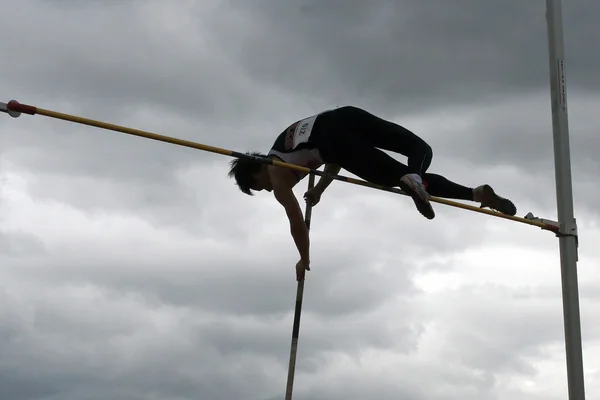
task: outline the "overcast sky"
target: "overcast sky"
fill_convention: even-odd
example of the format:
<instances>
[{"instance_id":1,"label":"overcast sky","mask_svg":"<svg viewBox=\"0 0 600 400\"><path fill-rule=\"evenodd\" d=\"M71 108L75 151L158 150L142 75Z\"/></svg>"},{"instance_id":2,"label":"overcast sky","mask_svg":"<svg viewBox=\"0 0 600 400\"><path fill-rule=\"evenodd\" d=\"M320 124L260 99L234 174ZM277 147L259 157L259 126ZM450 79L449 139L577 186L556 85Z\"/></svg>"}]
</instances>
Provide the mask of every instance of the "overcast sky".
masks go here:
<instances>
[{"instance_id":1,"label":"overcast sky","mask_svg":"<svg viewBox=\"0 0 600 400\"><path fill-rule=\"evenodd\" d=\"M516 203L519 217L530 211L545 218L557 219L544 1L296 1L116 1L2 0L0 19L0 102L16 101L239 151L267 151L278 133L296 119L349 103L409 127L432 145L435 156L430 170L472 187L486 182ZM283 210L269 194L245 197L227 176L228 157L39 116L0 117L0 398L10 400L272 400L284 398L296 291L294 267L298 257ZM307 275L293 399L304 400L408 399L413 400L565 400L567 395L558 239L537 228L437 204L435 220L425 220L405 197L334 181L312 214L312 271ZM599 2L581 0L564 3L567 84L575 208L580 233L579 272L586 386L588 399L600 398L600 223L598 179L600 172L600 107ZM308 180L294 191L301 198Z\"/></svg>"}]
</instances>

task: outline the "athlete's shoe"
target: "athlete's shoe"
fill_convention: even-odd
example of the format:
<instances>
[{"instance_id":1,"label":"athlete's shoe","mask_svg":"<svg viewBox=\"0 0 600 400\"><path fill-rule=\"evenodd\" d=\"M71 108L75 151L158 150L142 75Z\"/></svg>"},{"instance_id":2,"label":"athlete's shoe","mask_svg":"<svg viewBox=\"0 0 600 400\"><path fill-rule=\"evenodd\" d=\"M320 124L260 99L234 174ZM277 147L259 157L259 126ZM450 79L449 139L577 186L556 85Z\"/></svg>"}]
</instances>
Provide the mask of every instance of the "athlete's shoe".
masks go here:
<instances>
[{"instance_id":1,"label":"athlete's shoe","mask_svg":"<svg viewBox=\"0 0 600 400\"><path fill-rule=\"evenodd\" d=\"M492 209L507 215L514 216L517 211L515 205L509 200L505 198L498 196L494 191L490 185L485 184L478 187L473 190L474 196L474 201L482 203L481 204L480 208L488 207Z\"/></svg>"},{"instance_id":2,"label":"athlete's shoe","mask_svg":"<svg viewBox=\"0 0 600 400\"><path fill-rule=\"evenodd\" d=\"M407 195L411 196L419 212L428 219L432 219L435 217L435 213L429 201L430 197L429 193L426 190L419 175L413 174L407 174L402 177L400 181L399 186Z\"/></svg>"}]
</instances>

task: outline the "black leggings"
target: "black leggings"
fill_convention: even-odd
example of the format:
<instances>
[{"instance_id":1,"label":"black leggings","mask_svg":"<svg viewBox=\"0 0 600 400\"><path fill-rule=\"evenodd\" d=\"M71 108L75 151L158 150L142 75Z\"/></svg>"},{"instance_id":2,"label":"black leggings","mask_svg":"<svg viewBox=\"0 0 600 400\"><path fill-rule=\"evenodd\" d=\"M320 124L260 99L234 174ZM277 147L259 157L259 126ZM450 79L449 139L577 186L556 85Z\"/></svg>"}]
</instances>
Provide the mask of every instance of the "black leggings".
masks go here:
<instances>
[{"instance_id":1,"label":"black leggings","mask_svg":"<svg viewBox=\"0 0 600 400\"><path fill-rule=\"evenodd\" d=\"M412 173L420 175L429 193L433 196L465 200L473 200L472 188L466 187L450 181L443 176L426 172L432 162L433 152L430 146L422 139L407 129L394 123L382 119L356 107L346 106L325 113L320 116L314 126L314 140L325 162L335 164L369 182L390 187L398 186L401 176ZM407 157L408 166L394 159L380 149L396 152Z\"/></svg>"}]
</instances>

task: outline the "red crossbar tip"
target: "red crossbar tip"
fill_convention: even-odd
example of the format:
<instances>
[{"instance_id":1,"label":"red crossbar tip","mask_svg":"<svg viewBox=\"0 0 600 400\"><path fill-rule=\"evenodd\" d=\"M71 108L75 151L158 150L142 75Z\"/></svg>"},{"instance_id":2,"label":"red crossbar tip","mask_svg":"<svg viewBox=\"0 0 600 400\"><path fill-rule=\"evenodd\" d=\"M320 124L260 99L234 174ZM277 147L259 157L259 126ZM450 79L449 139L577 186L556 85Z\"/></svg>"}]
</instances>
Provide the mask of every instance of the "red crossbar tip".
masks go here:
<instances>
[{"instance_id":1,"label":"red crossbar tip","mask_svg":"<svg viewBox=\"0 0 600 400\"><path fill-rule=\"evenodd\" d=\"M22 104L15 100L10 100L7 105L9 115L10 115L16 118L22 113L33 115L37 114L37 108L33 106Z\"/></svg>"}]
</instances>

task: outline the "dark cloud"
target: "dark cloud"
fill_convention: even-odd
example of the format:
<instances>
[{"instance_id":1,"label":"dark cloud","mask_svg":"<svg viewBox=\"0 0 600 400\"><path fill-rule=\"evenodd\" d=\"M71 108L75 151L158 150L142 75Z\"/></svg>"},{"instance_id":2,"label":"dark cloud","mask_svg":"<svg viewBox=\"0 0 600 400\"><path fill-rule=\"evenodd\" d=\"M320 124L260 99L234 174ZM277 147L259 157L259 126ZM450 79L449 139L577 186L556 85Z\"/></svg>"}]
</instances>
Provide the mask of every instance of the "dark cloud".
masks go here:
<instances>
[{"instance_id":1,"label":"dark cloud","mask_svg":"<svg viewBox=\"0 0 600 400\"><path fill-rule=\"evenodd\" d=\"M96 119L110 119L117 122L139 112L151 112L158 115L174 112L182 118L192 115L196 124L209 123L212 131L232 128L232 122L245 122L247 126L252 126L246 134L253 135L260 129L254 116L260 109L280 100L280 105L291 105L296 101L283 99L277 88L260 85L223 52L223 43L214 43L204 30L203 21L213 16L208 3L196 14L192 13L197 6L188 4L175 8L156 1L142 5L135 2L115 2L109 7L99 7L90 2L82 3L77 8L57 9L52 3L31 1L19 3L0 20L7 32L14 33L27 42L27 47L19 46L20 42L4 41L0 47L4 52L15 55L10 63L2 66L3 75L12 77L6 91L18 100L47 108L63 106L63 112L84 113ZM204 138L213 136L215 132L204 132ZM37 35L37 29L44 29L46 35ZM157 19L161 21L160 30L156 24ZM197 131L194 139L200 138Z\"/></svg>"},{"instance_id":2,"label":"dark cloud","mask_svg":"<svg viewBox=\"0 0 600 400\"><path fill-rule=\"evenodd\" d=\"M239 7L244 14L224 12L227 5L222 4L222 11L211 20L211 27L223 41L234 43L226 48L249 73L266 84L277 81L296 95L315 99L321 104L337 105L349 102L367 106L389 115L417 110L424 107L442 107L459 103L472 103L510 98L516 93L525 94L548 86L548 65L545 10L542 3L516 1L485 5L475 1L464 1L450 5L440 1L423 5L415 0L396 3L385 1L348 3L307 1L301 3L277 3L259 1ZM600 10L593 2L565 3L565 40L569 58L569 85L586 90L598 89L593 67L600 62L589 46L597 34L591 27Z\"/></svg>"},{"instance_id":3,"label":"dark cloud","mask_svg":"<svg viewBox=\"0 0 600 400\"><path fill-rule=\"evenodd\" d=\"M344 3L332 2L277 3L256 1L252 5L241 2L197 5L189 3L173 9L155 1L139 7L136 2L123 2L100 8L89 3L67 11L54 8L53 3L21 2L3 22L6 30L18 30L28 45L25 50L12 40L3 44L8 53L19 55L13 58L14 69L5 71L13 80L17 93L30 94L32 101L71 101L75 95L80 103L94 105L98 116L127 114L142 107L170 108L184 114L200 116L214 125L227 125L229 119L255 124L257 119L280 118L276 113L285 113L284 119L315 110L348 103L364 105L388 116L427 107L505 99L518 92L523 94L548 87L548 63L544 4L517 1L497 5L466 1L450 6L440 2L426 6L414 1L394 3L388 1ZM589 45L598 36L592 26L600 10L594 2L564 4L565 33L570 87L588 91L596 89L594 74L599 61ZM158 16L164 21L161 30L149 22ZM43 89L54 94L54 98L38 97ZM41 36L33 34L41 25L49 34ZM28 15L17 27L15 15ZM45 59L43 71L39 69L38 57ZM85 30L78 30L81 20L87 21ZM286 99L285 94L293 94L294 100ZM110 33L103 27L110 21ZM295 114L287 111L299 106Z\"/></svg>"}]
</instances>

